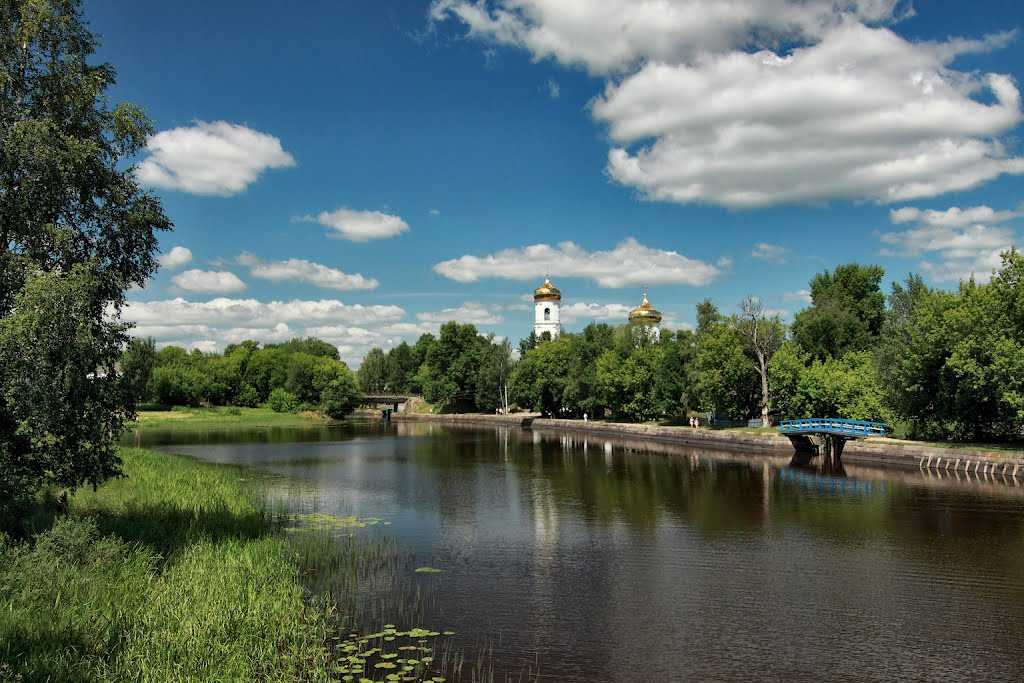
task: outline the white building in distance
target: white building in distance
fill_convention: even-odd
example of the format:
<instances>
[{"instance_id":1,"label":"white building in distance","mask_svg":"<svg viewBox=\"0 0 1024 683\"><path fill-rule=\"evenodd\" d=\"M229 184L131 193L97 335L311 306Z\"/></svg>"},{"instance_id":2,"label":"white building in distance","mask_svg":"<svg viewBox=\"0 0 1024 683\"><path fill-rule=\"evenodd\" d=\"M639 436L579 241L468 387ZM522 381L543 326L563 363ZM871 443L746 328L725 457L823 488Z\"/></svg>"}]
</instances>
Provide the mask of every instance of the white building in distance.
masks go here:
<instances>
[{"instance_id":1,"label":"white building in distance","mask_svg":"<svg viewBox=\"0 0 1024 683\"><path fill-rule=\"evenodd\" d=\"M538 339L556 339L560 333L560 311L561 291L553 285L546 277L544 283L534 291L535 313L534 333Z\"/></svg>"}]
</instances>

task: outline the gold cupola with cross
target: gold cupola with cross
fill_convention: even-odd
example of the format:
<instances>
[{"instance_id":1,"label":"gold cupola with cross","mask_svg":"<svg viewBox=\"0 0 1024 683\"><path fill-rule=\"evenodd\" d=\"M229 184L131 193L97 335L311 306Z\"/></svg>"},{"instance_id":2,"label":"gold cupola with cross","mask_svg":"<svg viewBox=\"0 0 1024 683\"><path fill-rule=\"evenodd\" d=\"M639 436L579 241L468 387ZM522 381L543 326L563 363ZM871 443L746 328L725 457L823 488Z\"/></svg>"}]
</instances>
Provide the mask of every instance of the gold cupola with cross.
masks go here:
<instances>
[{"instance_id":1,"label":"gold cupola with cross","mask_svg":"<svg viewBox=\"0 0 1024 683\"><path fill-rule=\"evenodd\" d=\"M630 311L628 318L629 323L633 325L641 325L650 330L656 338L660 335L660 324L663 318L662 313L653 307L649 300L646 289L644 289L641 303L636 307Z\"/></svg>"}]
</instances>

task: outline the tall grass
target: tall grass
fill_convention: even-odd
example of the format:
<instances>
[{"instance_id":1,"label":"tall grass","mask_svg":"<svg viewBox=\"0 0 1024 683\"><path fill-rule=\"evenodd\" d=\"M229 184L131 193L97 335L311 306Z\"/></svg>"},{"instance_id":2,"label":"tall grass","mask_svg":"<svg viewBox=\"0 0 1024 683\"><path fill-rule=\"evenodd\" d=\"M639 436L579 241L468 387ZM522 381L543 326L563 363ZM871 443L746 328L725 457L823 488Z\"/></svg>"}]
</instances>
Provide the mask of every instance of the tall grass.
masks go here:
<instances>
[{"instance_id":1,"label":"tall grass","mask_svg":"<svg viewBox=\"0 0 1024 683\"><path fill-rule=\"evenodd\" d=\"M263 509L257 493L233 469L209 466L175 456L131 449L124 451L126 478L73 497L72 513L30 544L4 547L0 559L0 677L58 681L283 680L327 680L328 615L307 603L291 548L274 515Z\"/></svg>"},{"instance_id":2,"label":"tall grass","mask_svg":"<svg viewBox=\"0 0 1024 683\"><path fill-rule=\"evenodd\" d=\"M0 681L300 681L391 680L495 680L493 654L488 647L475 647L475 662L453 643L452 633L424 629L423 620L434 605L415 574L414 555L403 552L389 535L367 528L363 521L320 514L288 515L283 500L268 508L269 490L241 469L202 463L184 457L138 449L122 449L126 477L73 496L69 512L31 542L14 544L0 537Z\"/></svg>"}]
</instances>

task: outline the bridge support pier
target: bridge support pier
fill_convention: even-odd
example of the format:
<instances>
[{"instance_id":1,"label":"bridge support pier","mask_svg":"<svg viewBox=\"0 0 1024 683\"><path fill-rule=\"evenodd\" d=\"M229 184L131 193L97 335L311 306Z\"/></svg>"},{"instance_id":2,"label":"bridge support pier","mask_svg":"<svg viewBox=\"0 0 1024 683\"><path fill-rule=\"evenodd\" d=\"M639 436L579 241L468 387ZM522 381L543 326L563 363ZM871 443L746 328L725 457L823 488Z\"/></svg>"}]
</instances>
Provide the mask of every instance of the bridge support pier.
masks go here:
<instances>
[{"instance_id":1,"label":"bridge support pier","mask_svg":"<svg viewBox=\"0 0 1024 683\"><path fill-rule=\"evenodd\" d=\"M832 465L841 465L841 458L847 438L842 436L831 434L824 434L821 436L822 442L822 454L825 462Z\"/></svg>"}]
</instances>

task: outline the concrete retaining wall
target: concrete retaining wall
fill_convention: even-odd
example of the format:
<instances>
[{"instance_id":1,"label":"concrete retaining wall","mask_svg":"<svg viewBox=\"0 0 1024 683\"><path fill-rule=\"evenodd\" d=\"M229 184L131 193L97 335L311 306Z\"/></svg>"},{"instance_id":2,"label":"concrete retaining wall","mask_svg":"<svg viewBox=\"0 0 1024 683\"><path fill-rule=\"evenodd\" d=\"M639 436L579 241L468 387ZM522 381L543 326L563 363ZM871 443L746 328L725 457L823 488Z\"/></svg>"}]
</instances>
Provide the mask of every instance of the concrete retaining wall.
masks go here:
<instances>
[{"instance_id":1,"label":"concrete retaining wall","mask_svg":"<svg viewBox=\"0 0 1024 683\"><path fill-rule=\"evenodd\" d=\"M424 415L395 415L396 420L488 425L586 433L597 435L637 438L733 451L769 453L793 453L793 447L788 438L780 435L756 434L725 430L697 429L686 427L665 427L637 424L541 418L530 414L507 415L470 414ZM842 456L844 462L872 466L989 474L1024 478L1024 453L1018 452L934 447L889 439L870 439L848 442Z\"/></svg>"}]
</instances>

